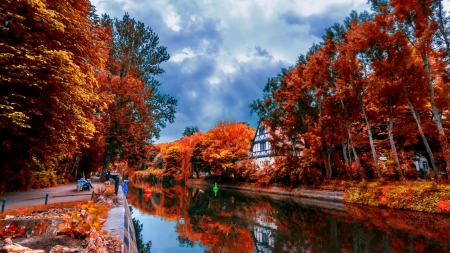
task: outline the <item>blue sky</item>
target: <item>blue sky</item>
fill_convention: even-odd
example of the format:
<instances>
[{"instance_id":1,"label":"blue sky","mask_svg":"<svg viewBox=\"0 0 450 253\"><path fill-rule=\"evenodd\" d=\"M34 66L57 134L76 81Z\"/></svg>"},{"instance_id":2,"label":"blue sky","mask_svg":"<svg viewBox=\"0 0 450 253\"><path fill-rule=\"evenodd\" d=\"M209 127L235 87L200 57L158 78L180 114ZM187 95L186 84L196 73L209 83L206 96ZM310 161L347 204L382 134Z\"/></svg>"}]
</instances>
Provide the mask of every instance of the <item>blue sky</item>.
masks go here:
<instances>
[{"instance_id":1,"label":"blue sky","mask_svg":"<svg viewBox=\"0 0 450 253\"><path fill-rule=\"evenodd\" d=\"M313 43L320 41L325 29L337 22L341 23L351 10L361 11L370 9L365 0L90 0L96 6L98 14L107 13L112 17L122 18L125 13L149 26L159 35L160 45L166 46L172 59L162 65L166 72L157 78L162 84L161 91L175 97L178 101L175 124L169 124L162 130L160 139L156 143L173 141L180 138L185 127L196 125L204 132L211 128L220 120L247 121L252 127L256 127L258 119L256 115L250 116L249 104L254 100L261 97L267 78L277 75L282 68L292 66L300 54L304 54ZM445 5L449 5L449 1L445 1Z\"/></svg>"}]
</instances>

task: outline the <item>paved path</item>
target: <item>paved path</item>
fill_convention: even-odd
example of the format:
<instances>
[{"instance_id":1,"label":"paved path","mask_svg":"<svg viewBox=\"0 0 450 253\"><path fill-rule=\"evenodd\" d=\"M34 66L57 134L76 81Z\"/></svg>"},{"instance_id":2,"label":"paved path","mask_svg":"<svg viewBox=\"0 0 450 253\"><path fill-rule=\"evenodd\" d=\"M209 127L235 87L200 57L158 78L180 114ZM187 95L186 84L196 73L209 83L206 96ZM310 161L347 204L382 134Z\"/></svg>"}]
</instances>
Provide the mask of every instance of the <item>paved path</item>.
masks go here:
<instances>
[{"instance_id":1,"label":"paved path","mask_svg":"<svg viewBox=\"0 0 450 253\"><path fill-rule=\"evenodd\" d=\"M0 194L0 212L3 198L7 198L6 199L5 211L25 207L40 205L45 203L45 198L46 194L49 194L48 200L48 204L55 203L75 201L84 200L90 200L91 198L92 191L83 191L77 192L76 189L77 182L73 182L68 184L49 188L37 189L32 189L27 191L21 192L9 192L4 194ZM104 186L104 184L100 182L98 177L91 177L91 183L94 187L93 191ZM74 196L56 197L62 195L72 195ZM113 185L114 180L111 180L111 185ZM40 197L42 199L35 199ZM29 199L33 199L35 200L27 200Z\"/></svg>"}]
</instances>

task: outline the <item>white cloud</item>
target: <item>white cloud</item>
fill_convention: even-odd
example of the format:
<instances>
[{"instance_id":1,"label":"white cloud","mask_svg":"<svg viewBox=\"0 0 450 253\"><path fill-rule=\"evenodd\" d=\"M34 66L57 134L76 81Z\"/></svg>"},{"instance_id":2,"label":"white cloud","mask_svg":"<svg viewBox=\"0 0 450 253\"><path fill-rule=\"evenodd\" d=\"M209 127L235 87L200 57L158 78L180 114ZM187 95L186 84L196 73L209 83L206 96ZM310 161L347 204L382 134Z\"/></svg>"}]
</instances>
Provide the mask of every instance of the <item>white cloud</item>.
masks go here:
<instances>
[{"instance_id":1,"label":"white cloud","mask_svg":"<svg viewBox=\"0 0 450 253\"><path fill-rule=\"evenodd\" d=\"M164 16L164 21L169 28L177 32L180 31L181 28L180 23L180 16L175 12L173 7L169 5L166 9L167 14L165 15Z\"/></svg>"},{"instance_id":2,"label":"white cloud","mask_svg":"<svg viewBox=\"0 0 450 253\"><path fill-rule=\"evenodd\" d=\"M175 124L168 124L161 134L161 142L180 138L185 126L198 125L201 129L206 130L213 126L219 119L252 120L251 124L255 125L257 121L256 116L250 117L248 104L262 94L262 90L268 77L276 76L282 67L287 67L294 64L300 54L304 54L314 42L319 42L324 28L335 23L341 23L351 10L361 11L370 9L365 0L204 0L179 1L173 0L90 0L97 8L99 14L107 12L113 17L121 17L126 10L133 17L151 27L159 36L161 45L166 46L171 58L169 62L160 65L167 72L157 79L162 81L161 91L177 97L179 103ZM443 1L446 10L450 10L450 1ZM292 16L280 18L286 12Z\"/></svg>"},{"instance_id":3,"label":"white cloud","mask_svg":"<svg viewBox=\"0 0 450 253\"><path fill-rule=\"evenodd\" d=\"M189 48L183 48L182 51L171 56L170 61L177 62L177 63L181 62L185 59L194 57L195 55L191 49Z\"/></svg>"},{"instance_id":4,"label":"white cloud","mask_svg":"<svg viewBox=\"0 0 450 253\"><path fill-rule=\"evenodd\" d=\"M218 67L225 73L230 73L230 74L235 72L236 70L233 66L229 65L223 65Z\"/></svg>"},{"instance_id":5,"label":"white cloud","mask_svg":"<svg viewBox=\"0 0 450 253\"><path fill-rule=\"evenodd\" d=\"M221 81L219 77L215 76L212 77L208 79L208 80L210 84L210 85L214 86L220 83Z\"/></svg>"}]
</instances>

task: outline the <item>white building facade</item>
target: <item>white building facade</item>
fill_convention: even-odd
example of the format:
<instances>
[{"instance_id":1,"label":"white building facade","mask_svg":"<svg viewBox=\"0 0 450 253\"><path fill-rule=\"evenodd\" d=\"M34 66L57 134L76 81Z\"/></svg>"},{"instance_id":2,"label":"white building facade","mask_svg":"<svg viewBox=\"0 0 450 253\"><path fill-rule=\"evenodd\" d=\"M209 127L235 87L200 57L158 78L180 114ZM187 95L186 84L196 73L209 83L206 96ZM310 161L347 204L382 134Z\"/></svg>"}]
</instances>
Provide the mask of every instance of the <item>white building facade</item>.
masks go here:
<instances>
[{"instance_id":1,"label":"white building facade","mask_svg":"<svg viewBox=\"0 0 450 253\"><path fill-rule=\"evenodd\" d=\"M257 129L254 137L251 144L250 155L251 157L256 158L256 162L259 170L263 168L273 164L275 160L274 152L269 141L271 137L270 134L269 128L265 127L260 123ZM302 151L304 148L303 139L299 136L298 141L280 141L277 148L280 148L287 145L289 147L285 150L292 150L292 145L295 145L293 155L300 156L302 155ZM281 130L276 128L275 133L276 137L281 137Z\"/></svg>"},{"instance_id":2,"label":"white building facade","mask_svg":"<svg viewBox=\"0 0 450 253\"><path fill-rule=\"evenodd\" d=\"M268 130L263 127L262 128L262 124L259 124L252 142L250 152L252 157L256 158L257 165L259 169L261 169L269 165L273 164L275 158L270 156L272 152L271 149L271 145L269 141L270 135L268 131Z\"/></svg>"}]
</instances>

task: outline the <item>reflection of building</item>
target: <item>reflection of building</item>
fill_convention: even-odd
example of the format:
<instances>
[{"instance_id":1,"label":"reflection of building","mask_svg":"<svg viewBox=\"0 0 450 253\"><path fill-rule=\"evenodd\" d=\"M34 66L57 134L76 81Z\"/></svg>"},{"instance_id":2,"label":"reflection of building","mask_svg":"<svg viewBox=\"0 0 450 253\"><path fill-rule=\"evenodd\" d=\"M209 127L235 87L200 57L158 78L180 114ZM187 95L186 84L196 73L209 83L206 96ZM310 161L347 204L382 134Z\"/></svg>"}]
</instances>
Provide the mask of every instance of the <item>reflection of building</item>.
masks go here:
<instances>
[{"instance_id":1,"label":"reflection of building","mask_svg":"<svg viewBox=\"0 0 450 253\"><path fill-rule=\"evenodd\" d=\"M252 232L252 235L256 249L258 253L271 253L274 245L274 242L275 230L269 227L259 226L255 226Z\"/></svg>"},{"instance_id":2,"label":"reflection of building","mask_svg":"<svg viewBox=\"0 0 450 253\"><path fill-rule=\"evenodd\" d=\"M253 239L257 252L266 253L272 252L273 247L274 245L277 228L276 224L272 220L270 215L264 212L257 212L254 221L256 223L252 231L252 235Z\"/></svg>"}]
</instances>

